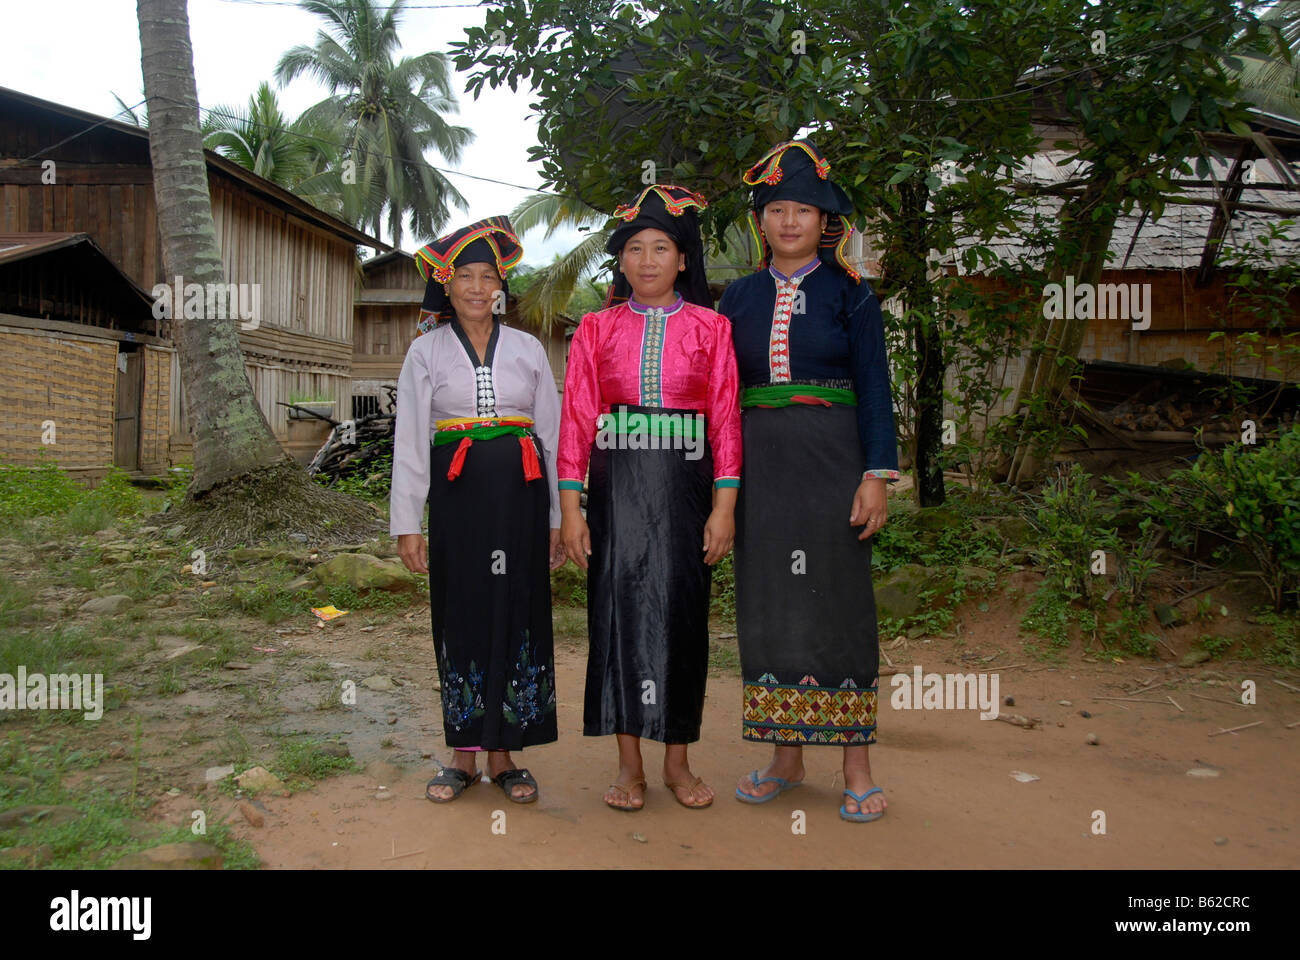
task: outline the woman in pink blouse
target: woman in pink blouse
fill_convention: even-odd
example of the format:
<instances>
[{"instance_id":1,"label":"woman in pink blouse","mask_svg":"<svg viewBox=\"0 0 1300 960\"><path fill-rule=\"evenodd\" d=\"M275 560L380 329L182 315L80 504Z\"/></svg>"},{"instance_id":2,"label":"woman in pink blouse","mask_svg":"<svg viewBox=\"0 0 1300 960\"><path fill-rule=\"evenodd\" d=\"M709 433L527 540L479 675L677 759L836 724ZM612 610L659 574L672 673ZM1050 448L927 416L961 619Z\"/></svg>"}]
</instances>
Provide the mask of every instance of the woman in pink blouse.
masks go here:
<instances>
[{"instance_id":1,"label":"woman in pink blouse","mask_svg":"<svg viewBox=\"0 0 1300 960\"><path fill-rule=\"evenodd\" d=\"M680 804L696 809L713 803L714 791L689 769L686 745L699 739L707 672L710 567L731 550L741 462L737 372L729 322L711 309L696 211L707 206L703 198L685 188L655 184L613 214L621 223L606 246L619 260L610 308L585 316L573 338L565 379L557 467L562 515L561 538L569 557L588 573L589 654L584 707L584 735L617 735L620 771L603 799L621 811L642 809L646 784L639 739L665 742L663 780ZM580 493L590 466L587 517L581 514Z\"/></svg>"},{"instance_id":2,"label":"woman in pink blouse","mask_svg":"<svg viewBox=\"0 0 1300 960\"><path fill-rule=\"evenodd\" d=\"M449 802L479 780L476 755L485 750L488 774L514 803L535 802L539 788L528 770L515 767L509 752L557 739L549 569L563 564L554 477L559 418L559 398L544 347L535 337L499 322L508 294L505 274L523 255L508 218L494 217L461 229L420 249L415 258L427 285L419 335L409 348L400 374L390 507L392 535L399 537L399 556L410 571L429 574L433 642L440 679L445 738L455 757L428 785L425 795L434 802ZM428 542L420 531L426 500L429 506Z\"/></svg>"}]
</instances>

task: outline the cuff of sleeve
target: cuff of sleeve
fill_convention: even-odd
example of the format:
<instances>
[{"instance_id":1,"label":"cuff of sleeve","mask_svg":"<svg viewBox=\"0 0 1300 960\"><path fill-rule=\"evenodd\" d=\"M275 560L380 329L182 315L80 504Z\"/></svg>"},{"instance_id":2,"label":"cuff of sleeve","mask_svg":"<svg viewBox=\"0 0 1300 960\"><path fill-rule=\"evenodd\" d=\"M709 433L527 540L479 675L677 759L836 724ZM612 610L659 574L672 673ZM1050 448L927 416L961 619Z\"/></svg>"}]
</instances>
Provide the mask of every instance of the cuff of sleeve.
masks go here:
<instances>
[{"instance_id":1,"label":"cuff of sleeve","mask_svg":"<svg viewBox=\"0 0 1300 960\"><path fill-rule=\"evenodd\" d=\"M900 471L892 469L871 469L864 471L862 479L873 478L880 478L892 481L900 480Z\"/></svg>"},{"instance_id":2,"label":"cuff of sleeve","mask_svg":"<svg viewBox=\"0 0 1300 960\"><path fill-rule=\"evenodd\" d=\"M721 477L715 479L715 488L738 488L740 485L740 479L737 477Z\"/></svg>"},{"instance_id":3,"label":"cuff of sleeve","mask_svg":"<svg viewBox=\"0 0 1300 960\"><path fill-rule=\"evenodd\" d=\"M583 485L581 480L560 479L557 484L559 490L573 490L582 491Z\"/></svg>"}]
</instances>

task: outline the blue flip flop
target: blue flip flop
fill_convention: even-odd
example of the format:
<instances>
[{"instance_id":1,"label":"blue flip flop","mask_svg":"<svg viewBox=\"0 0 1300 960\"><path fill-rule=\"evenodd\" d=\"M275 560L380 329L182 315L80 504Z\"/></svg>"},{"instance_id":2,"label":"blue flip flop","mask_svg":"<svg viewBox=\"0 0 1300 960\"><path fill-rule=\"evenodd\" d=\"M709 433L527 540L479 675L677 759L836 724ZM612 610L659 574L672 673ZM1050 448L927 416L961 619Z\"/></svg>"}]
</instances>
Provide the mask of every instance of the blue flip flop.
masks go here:
<instances>
[{"instance_id":1,"label":"blue flip flop","mask_svg":"<svg viewBox=\"0 0 1300 960\"><path fill-rule=\"evenodd\" d=\"M779 795L800 785L803 781L791 781L777 777L760 777L757 768L751 773L751 779L755 787L768 782L776 782L778 786L777 790L762 796L757 796L743 792L738 786L736 789L736 797L743 802L754 804L766 803Z\"/></svg>"},{"instance_id":2,"label":"blue flip flop","mask_svg":"<svg viewBox=\"0 0 1300 960\"><path fill-rule=\"evenodd\" d=\"M870 822L878 819L884 815L884 810L873 813L863 811L862 807L866 799L874 793L883 793L882 788L874 787L860 795L846 788L842 793L854 799L860 807L857 813L848 813L843 803L839 811L841 819L854 822Z\"/></svg>"}]
</instances>

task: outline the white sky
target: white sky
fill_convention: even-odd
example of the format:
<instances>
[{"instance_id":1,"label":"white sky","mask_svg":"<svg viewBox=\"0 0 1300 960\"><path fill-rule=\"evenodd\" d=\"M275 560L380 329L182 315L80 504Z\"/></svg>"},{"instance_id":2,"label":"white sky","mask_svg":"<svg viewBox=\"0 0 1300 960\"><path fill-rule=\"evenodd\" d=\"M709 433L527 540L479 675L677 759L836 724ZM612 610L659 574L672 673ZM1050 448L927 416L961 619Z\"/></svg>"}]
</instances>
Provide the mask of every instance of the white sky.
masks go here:
<instances>
[{"instance_id":1,"label":"white sky","mask_svg":"<svg viewBox=\"0 0 1300 960\"><path fill-rule=\"evenodd\" d=\"M114 92L130 106L143 100L138 27L134 0L0 0L0 7L9 40L0 63L0 86L105 116L118 114ZM262 80L270 80L279 57L293 45L311 44L324 21L292 5L221 0L188 0L199 103L204 108L228 105L243 107ZM529 112L530 91L485 90L477 101L463 92L464 75L457 75L461 112L448 120L475 130L475 141L463 152L461 162L450 169L435 155L427 157L434 166L452 171L448 177L469 201L466 213L453 212L450 229L496 214L506 214L541 183L539 168L527 161L527 149L536 144L536 121ZM483 24L484 9L408 9L398 33L404 44L399 56L435 50L445 53L466 27ZM543 243L541 229L524 236L525 263L542 265L580 240L577 231L564 232ZM276 93L287 116L295 116L327 94L312 78L300 77ZM456 176L455 169L519 185L525 190ZM409 251L430 239L406 235L402 246ZM441 0L411 0L425 5Z\"/></svg>"}]
</instances>

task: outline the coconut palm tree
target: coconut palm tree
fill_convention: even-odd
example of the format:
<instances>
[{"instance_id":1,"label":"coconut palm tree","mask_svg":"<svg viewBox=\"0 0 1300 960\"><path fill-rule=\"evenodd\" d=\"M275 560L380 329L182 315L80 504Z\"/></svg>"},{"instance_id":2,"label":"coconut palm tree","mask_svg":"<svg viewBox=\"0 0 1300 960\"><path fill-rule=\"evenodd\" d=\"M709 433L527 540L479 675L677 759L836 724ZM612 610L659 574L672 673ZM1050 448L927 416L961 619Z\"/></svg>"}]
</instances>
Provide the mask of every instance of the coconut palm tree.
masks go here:
<instances>
[{"instance_id":1,"label":"coconut palm tree","mask_svg":"<svg viewBox=\"0 0 1300 960\"><path fill-rule=\"evenodd\" d=\"M373 0L300 0L301 7L327 21L312 46L300 45L283 54L274 76L281 86L304 74L318 80L331 95L304 113L303 120L346 131L342 156L344 175L365 191L359 223L377 233L386 221L394 246L401 243L407 216L416 236L435 236L450 219L449 205L465 210L465 198L425 160L425 151L434 150L448 161L456 162L474 134L466 127L449 125L441 114L457 111L448 60L436 51L394 61L405 0L394 0L386 9Z\"/></svg>"},{"instance_id":2,"label":"coconut palm tree","mask_svg":"<svg viewBox=\"0 0 1300 960\"><path fill-rule=\"evenodd\" d=\"M1300 120L1300 3L1279 3L1259 16L1259 20L1274 34L1277 52L1283 56L1269 56L1257 51L1249 51L1236 54L1242 66L1234 71L1240 79L1243 95L1254 101L1262 111Z\"/></svg>"},{"instance_id":3,"label":"coconut palm tree","mask_svg":"<svg viewBox=\"0 0 1300 960\"><path fill-rule=\"evenodd\" d=\"M519 311L525 321L545 332L549 331L556 317L564 312L582 280L595 274L606 257L604 246L609 234L604 228L608 215L575 199L556 195L539 193L527 197L508 215L519 236L538 226L545 226L544 239L550 239L557 231L566 228L589 232L577 245L538 271L538 277L520 296Z\"/></svg>"},{"instance_id":4,"label":"coconut palm tree","mask_svg":"<svg viewBox=\"0 0 1300 960\"><path fill-rule=\"evenodd\" d=\"M292 192L326 212L357 222L360 206L355 196L347 196L340 169L343 132L305 117L290 121L282 112L276 96L269 83L264 81L250 98L245 110L225 105L208 109L200 127L205 147Z\"/></svg>"}]
</instances>

